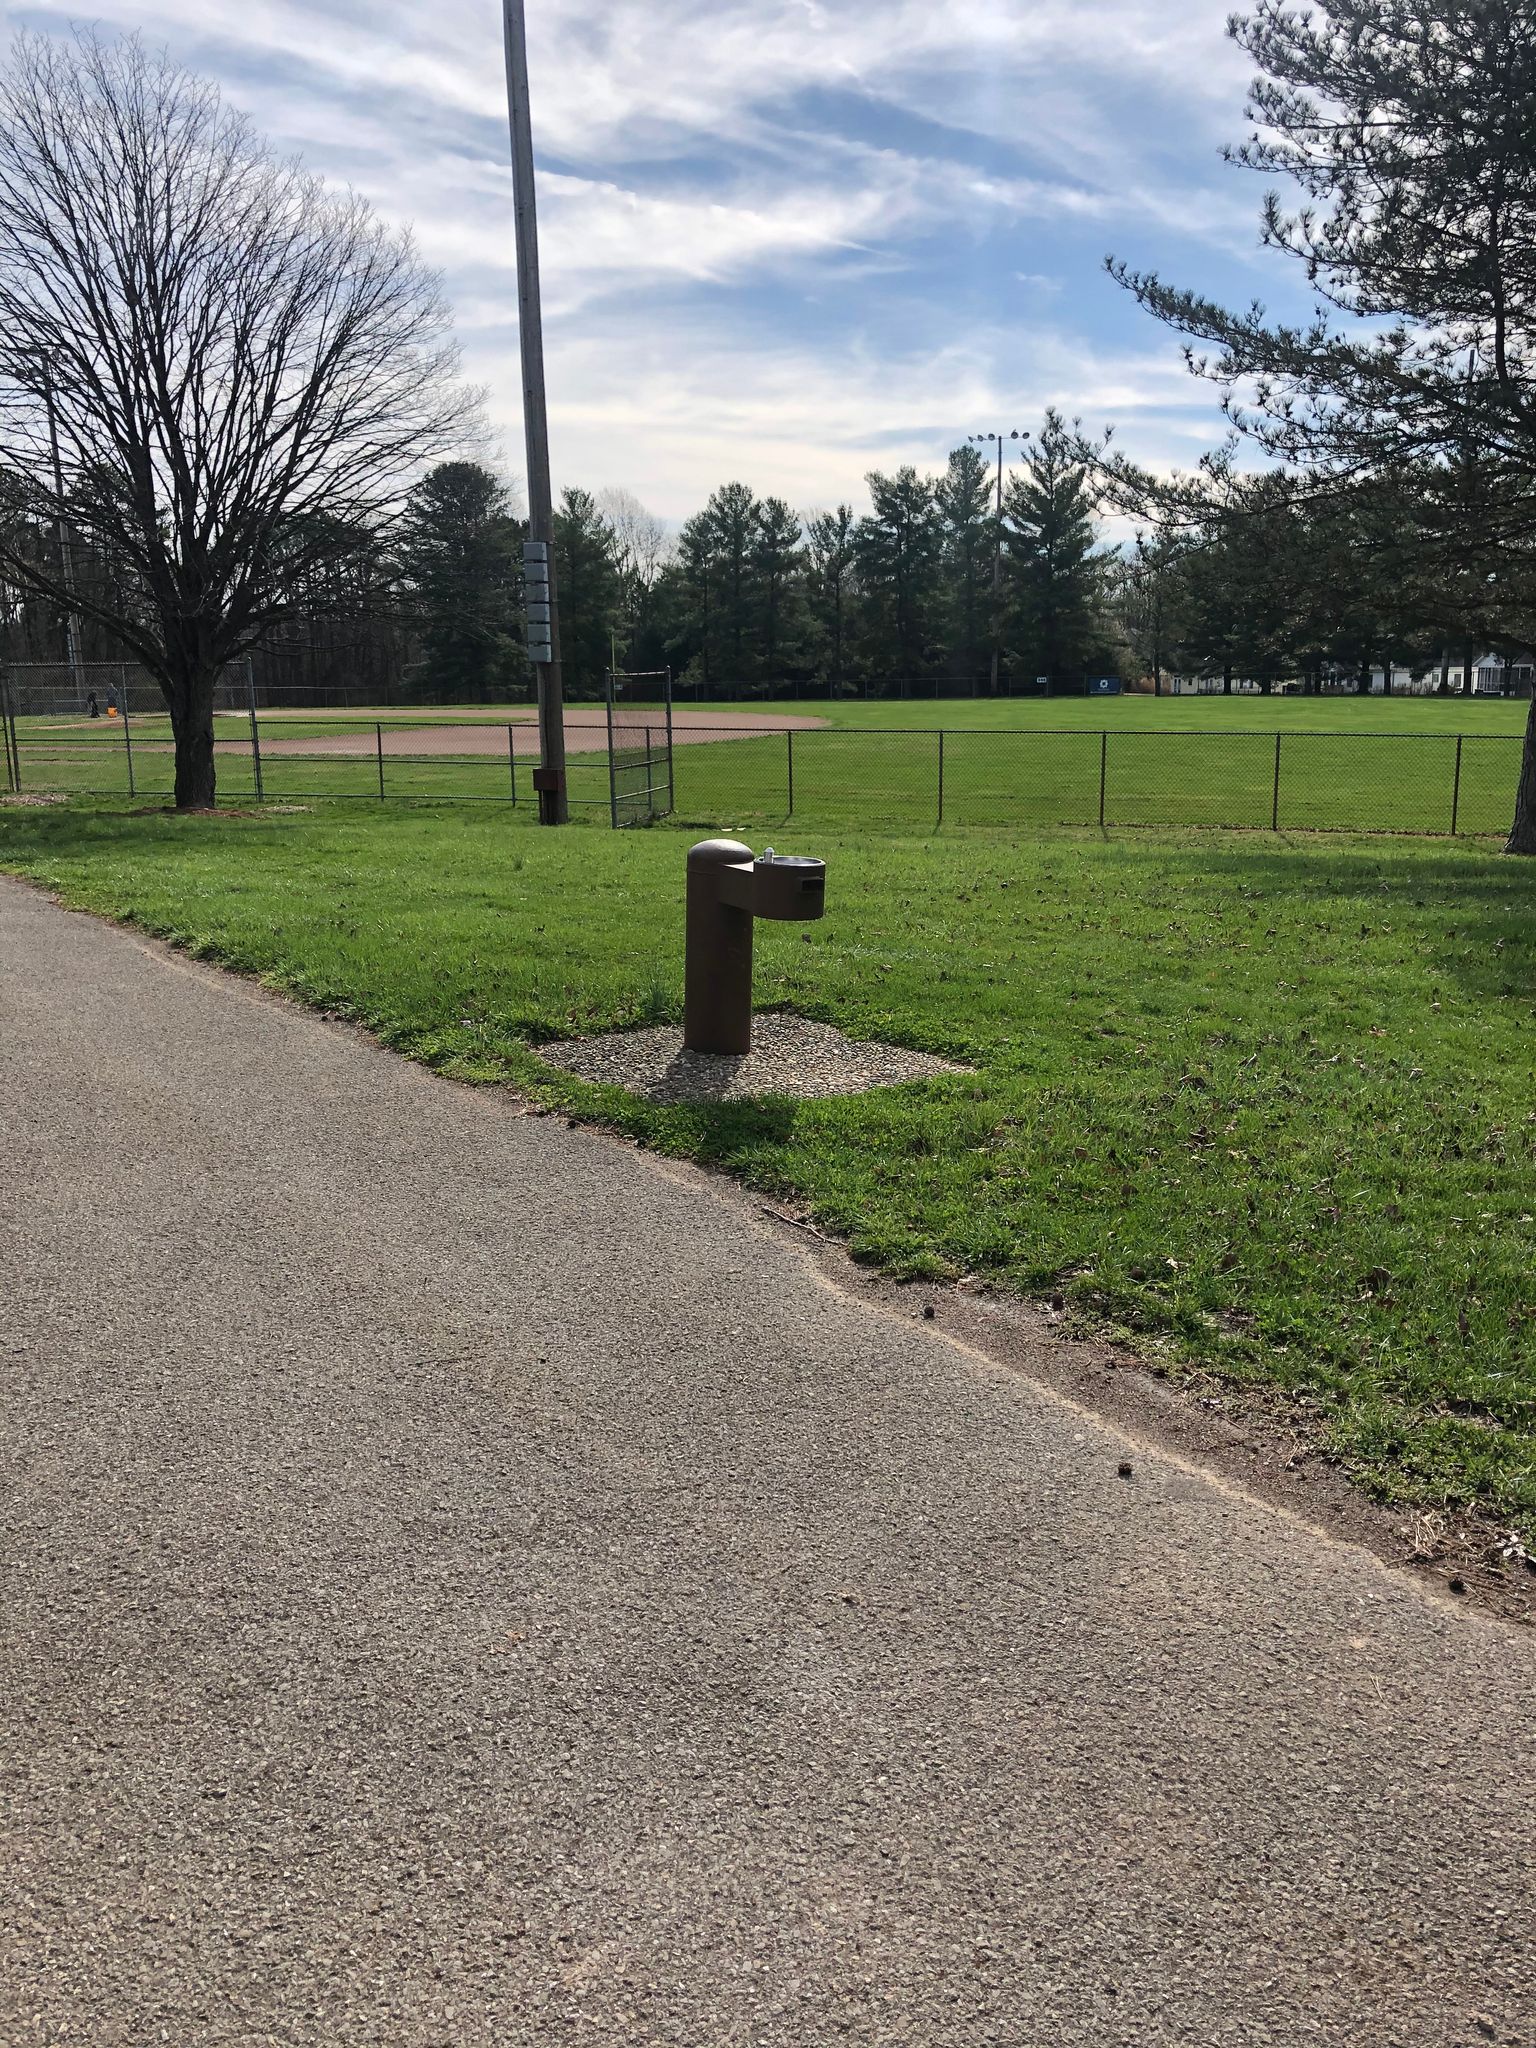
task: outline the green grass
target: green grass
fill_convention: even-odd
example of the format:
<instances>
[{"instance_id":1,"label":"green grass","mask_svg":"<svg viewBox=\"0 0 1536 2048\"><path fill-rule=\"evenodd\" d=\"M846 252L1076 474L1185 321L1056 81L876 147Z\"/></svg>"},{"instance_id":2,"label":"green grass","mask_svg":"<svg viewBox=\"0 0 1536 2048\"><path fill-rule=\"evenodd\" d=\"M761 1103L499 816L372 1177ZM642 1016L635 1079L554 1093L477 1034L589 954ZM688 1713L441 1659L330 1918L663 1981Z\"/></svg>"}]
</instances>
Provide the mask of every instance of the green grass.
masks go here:
<instances>
[{"instance_id":1,"label":"green grass","mask_svg":"<svg viewBox=\"0 0 1536 2048\"><path fill-rule=\"evenodd\" d=\"M972 1075L824 1103L655 1108L565 1079L537 1061L541 1041L680 1015L682 834L539 831L507 808L356 805L299 814L192 819L108 809L0 810L0 864L370 1027L398 1050L469 1080L511 1082L796 1201L865 1257L912 1276L975 1272L1027 1293L1049 1290L1234 1380L1289 1390L1362 1482L1389 1499L1477 1508L1536 1536L1536 1114L1531 1089L1536 868L1468 844L1221 834L1051 835L1028 840L818 836L829 863L829 916L815 927L760 927L758 1000L973 1063Z\"/></svg>"},{"instance_id":2,"label":"green grass","mask_svg":"<svg viewBox=\"0 0 1536 2048\"><path fill-rule=\"evenodd\" d=\"M1054 731L1208 731L1234 733L1523 733L1529 707L1515 697L1483 696L1159 696L1130 689L1121 696L927 696L923 698L771 698L717 705L686 705L687 711L755 711L767 717L806 717L848 729L882 727L923 731Z\"/></svg>"},{"instance_id":3,"label":"green grass","mask_svg":"<svg viewBox=\"0 0 1536 2048\"><path fill-rule=\"evenodd\" d=\"M757 702L686 706L687 710L759 711L768 716L801 715L823 719L839 729L894 728L1006 731L1156 730L1160 731L1388 733L1473 734L1520 734L1530 707L1517 699L1443 697L1265 696L1258 695L1157 697L1138 692L1107 698L854 699Z\"/></svg>"},{"instance_id":4,"label":"green grass","mask_svg":"<svg viewBox=\"0 0 1536 2048\"><path fill-rule=\"evenodd\" d=\"M945 828L1032 831L1042 826L1098 824L1116 827L1176 826L1345 831L1502 833L1512 812L1525 707L1517 703L1446 700L1124 699L1015 700L902 705L851 703L802 707L836 721L827 729L680 745L675 756L677 812L692 824L763 830L797 827L897 833ZM266 720L264 793L280 802L324 795L378 801L373 718ZM98 794L129 793L129 752L119 723L19 720L24 787ZM504 754L385 755L387 796L507 801L512 780ZM173 778L168 720L136 716L132 729L133 784L138 794L168 794ZM255 792L247 720L231 714L217 720L222 792L237 801ZM571 789L579 807L603 814L607 799L605 755L571 753ZM357 740L358 758L279 751L305 739L349 733ZM440 725L454 715L494 728L494 712L384 717L390 727ZM516 778L524 799L532 798L527 760Z\"/></svg>"}]
</instances>

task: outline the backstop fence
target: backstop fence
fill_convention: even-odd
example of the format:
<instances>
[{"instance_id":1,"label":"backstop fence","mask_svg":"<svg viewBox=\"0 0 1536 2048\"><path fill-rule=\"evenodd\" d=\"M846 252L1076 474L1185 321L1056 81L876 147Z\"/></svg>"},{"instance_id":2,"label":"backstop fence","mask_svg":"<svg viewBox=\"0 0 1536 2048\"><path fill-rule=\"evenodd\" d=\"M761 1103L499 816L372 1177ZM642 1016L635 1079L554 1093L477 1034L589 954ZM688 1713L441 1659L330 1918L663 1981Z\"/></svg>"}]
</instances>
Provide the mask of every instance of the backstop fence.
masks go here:
<instances>
[{"instance_id":1,"label":"backstop fence","mask_svg":"<svg viewBox=\"0 0 1536 2048\"><path fill-rule=\"evenodd\" d=\"M670 812L681 823L741 830L794 822L875 833L952 828L1021 831L1050 828L1213 827L1268 830L1491 835L1507 831L1523 745L1518 734L1136 729L843 728L674 709L664 798L660 781L665 709L647 734L645 707L630 707L610 746L607 706L576 706L567 710L568 786L576 815L622 823ZM223 709L214 714L216 765L222 802L446 800L530 805L539 734L534 713L503 706L483 714L412 712L377 717ZM0 677L4 788L9 791L166 799L173 789L174 748L168 720L125 691L113 716L92 717L75 706L39 711Z\"/></svg>"}]
</instances>

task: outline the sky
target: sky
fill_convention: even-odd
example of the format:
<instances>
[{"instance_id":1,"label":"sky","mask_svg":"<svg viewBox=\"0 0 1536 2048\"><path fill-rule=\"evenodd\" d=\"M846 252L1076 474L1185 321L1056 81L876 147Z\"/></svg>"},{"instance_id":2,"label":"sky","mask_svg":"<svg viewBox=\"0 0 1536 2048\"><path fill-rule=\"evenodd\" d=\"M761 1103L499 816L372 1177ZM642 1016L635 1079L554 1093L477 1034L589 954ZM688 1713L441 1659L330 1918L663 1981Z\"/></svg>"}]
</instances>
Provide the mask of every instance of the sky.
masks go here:
<instances>
[{"instance_id":1,"label":"sky","mask_svg":"<svg viewBox=\"0 0 1536 2048\"><path fill-rule=\"evenodd\" d=\"M719 483L738 478L803 510L866 500L864 473L909 462L933 471L969 432L1034 428L1051 403L1155 465L1188 464L1223 431L1213 392L1185 370L1178 343L1103 272L1108 252L1230 302L1296 310L1296 287L1283 260L1258 248L1259 181L1220 161L1221 144L1242 140L1248 61L1223 34L1229 0L527 0L554 484L626 488L669 523L688 517ZM494 0L126 0L0 0L0 22L63 34L85 13L106 31L135 29L220 85L278 147L412 227L421 251L443 272L470 378L486 389L494 460L512 479L523 471L510 185L500 11Z\"/></svg>"}]
</instances>

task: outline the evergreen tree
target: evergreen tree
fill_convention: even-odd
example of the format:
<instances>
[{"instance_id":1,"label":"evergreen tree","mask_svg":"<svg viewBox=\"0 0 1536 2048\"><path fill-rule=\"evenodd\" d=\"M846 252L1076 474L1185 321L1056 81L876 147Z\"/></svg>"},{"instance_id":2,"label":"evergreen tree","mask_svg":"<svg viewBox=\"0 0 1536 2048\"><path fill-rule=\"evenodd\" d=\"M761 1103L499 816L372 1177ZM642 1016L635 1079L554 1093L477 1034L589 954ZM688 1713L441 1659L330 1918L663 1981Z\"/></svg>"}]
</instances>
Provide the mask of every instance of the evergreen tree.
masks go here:
<instances>
[{"instance_id":1,"label":"evergreen tree","mask_svg":"<svg viewBox=\"0 0 1536 2048\"><path fill-rule=\"evenodd\" d=\"M703 537L709 554L716 632L727 681L738 683L755 678L759 671L761 611L757 551L761 508L751 488L741 483L729 483L714 491L705 509Z\"/></svg>"},{"instance_id":2,"label":"evergreen tree","mask_svg":"<svg viewBox=\"0 0 1536 2048\"><path fill-rule=\"evenodd\" d=\"M831 694L836 695L843 689L848 669L855 562L856 521L851 507L842 503L832 511L813 515L806 524L808 546L807 597L816 643L817 663Z\"/></svg>"},{"instance_id":3,"label":"evergreen tree","mask_svg":"<svg viewBox=\"0 0 1536 2048\"><path fill-rule=\"evenodd\" d=\"M1133 551L1115 565L1111 599L1132 658L1143 674L1151 674L1155 696L1163 693L1164 675L1183 666L1185 637L1189 622L1190 595L1187 575L1189 540L1179 529L1163 524L1136 536Z\"/></svg>"},{"instance_id":4,"label":"evergreen tree","mask_svg":"<svg viewBox=\"0 0 1536 2048\"><path fill-rule=\"evenodd\" d=\"M707 690L723 677L715 580L714 525L706 510L686 521L680 531L675 565L661 580L659 598L666 622L666 646L674 668L690 680L701 682Z\"/></svg>"},{"instance_id":5,"label":"evergreen tree","mask_svg":"<svg viewBox=\"0 0 1536 2048\"><path fill-rule=\"evenodd\" d=\"M491 472L473 461L451 461L434 466L412 491L402 515L395 557L425 654L420 689L436 701L479 700L502 694L522 672L517 559L522 527L510 512L505 488Z\"/></svg>"},{"instance_id":6,"label":"evergreen tree","mask_svg":"<svg viewBox=\"0 0 1536 2048\"><path fill-rule=\"evenodd\" d=\"M1004 545L1011 636L1028 672L1047 676L1053 689L1076 682L1104 640L1102 567L1095 553L1093 503L1086 474L1062 418L1051 410L1024 463L1013 473L1004 494Z\"/></svg>"},{"instance_id":7,"label":"evergreen tree","mask_svg":"<svg viewBox=\"0 0 1536 2048\"><path fill-rule=\"evenodd\" d=\"M943 535L932 485L909 464L892 476L870 471L867 477L873 511L856 528L855 539L867 660L875 671L903 681L931 674L940 602Z\"/></svg>"},{"instance_id":8,"label":"evergreen tree","mask_svg":"<svg viewBox=\"0 0 1536 2048\"><path fill-rule=\"evenodd\" d=\"M1261 68L1249 99L1256 130L1235 161L1298 186L1302 205L1290 214L1274 190L1264 204L1264 241L1299 262L1323 305L1306 325L1272 325L1257 306L1239 314L1118 263L1110 267L1152 313L1193 339L1192 364L1220 382L1231 418L1272 454L1328 472L1373 476L1454 466L1470 443L1489 470L1516 485L1494 507L1491 535L1507 548L1530 551L1536 446L1536 0L1325 0L1304 12L1281 0L1262 0L1230 30ZM1533 703L1508 850L1536 855L1536 699Z\"/></svg>"},{"instance_id":9,"label":"evergreen tree","mask_svg":"<svg viewBox=\"0 0 1536 2048\"><path fill-rule=\"evenodd\" d=\"M569 486L554 514L554 552L561 656L566 693L574 698L601 696L611 659L613 638L622 622L622 595L613 531L589 492Z\"/></svg>"},{"instance_id":10,"label":"evergreen tree","mask_svg":"<svg viewBox=\"0 0 1536 2048\"><path fill-rule=\"evenodd\" d=\"M800 517L784 500L770 497L760 503L754 564L762 607L760 655L761 672L770 683L799 662L803 610L800 574L803 564Z\"/></svg>"},{"instance_id":11,"label":"evergreen tree","mask_svg":"<svg viewBox=\"0 0 1536 2048\"><path fill-rule=\"evenodd\" d=\"M943 525L947 664L956 673L973 679L989 666L993 617L992 584L998 538L991 467L978 448L967 443L951 452L946 471L936 484L935 499Z\"/></svg>"}]
</instances>

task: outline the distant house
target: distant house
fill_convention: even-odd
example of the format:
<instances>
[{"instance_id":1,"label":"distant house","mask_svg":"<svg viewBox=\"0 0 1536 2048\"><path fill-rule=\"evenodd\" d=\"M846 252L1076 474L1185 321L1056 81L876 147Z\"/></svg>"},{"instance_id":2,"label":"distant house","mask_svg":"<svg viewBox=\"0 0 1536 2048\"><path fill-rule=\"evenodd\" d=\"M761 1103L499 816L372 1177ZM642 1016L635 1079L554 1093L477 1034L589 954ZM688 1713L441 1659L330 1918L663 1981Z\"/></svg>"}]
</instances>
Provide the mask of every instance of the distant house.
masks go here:
<instances>
[{"instance_id":1,"label":"distant house","mask_svg":"<svg viewBox=\"0 0 1536 2048\"><path fill-rule=\"evenodd\" d=\"M1530 653L1518 653L1511 662L1496 654L1483 655L1473 663L1473 694L1480 696L1505 696L1530 697L1532 691L1536 660ZM1426 695L1438 692L1442 675L1438 668L1416 673L1394 667L1391 686L1393 694ZM1465 667L1462 662L1452 662L1446 674L1447 685L1453 694L1461 694ZM1384 672L1378 668L1372 671L1371 689L1373 694L1384 694Z\"/></svg>"},{"instance_id":2,"label":"distant house","mask_svg":"<svg viewBox=\"0 0 1536 2048\"><path fill-rule=\"evenodd\" d=\"M1515 655L1508 663L1502 656L1490 654L1479 659L1474 666L1474 693L1479 695L1518 696L1527 697L1531 696L1536 663L1529 651Z\"/></svg>"}]
</instances>

